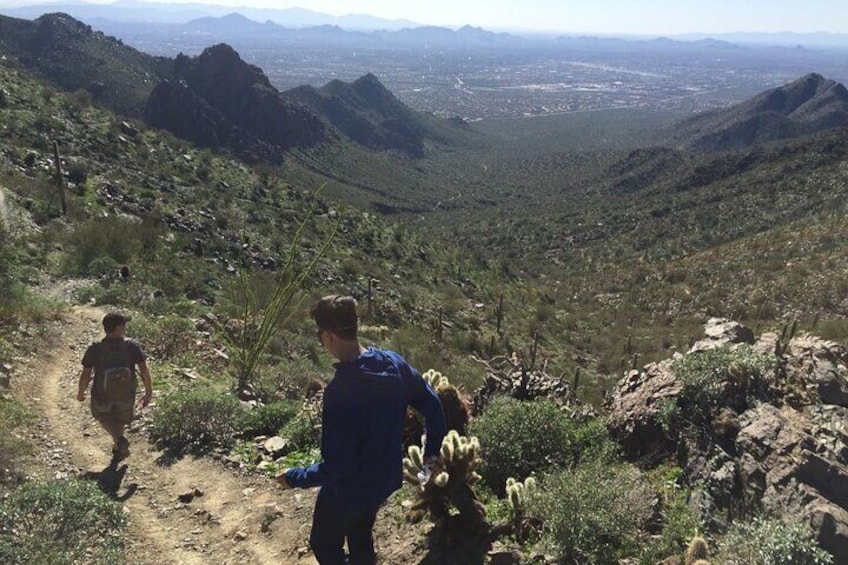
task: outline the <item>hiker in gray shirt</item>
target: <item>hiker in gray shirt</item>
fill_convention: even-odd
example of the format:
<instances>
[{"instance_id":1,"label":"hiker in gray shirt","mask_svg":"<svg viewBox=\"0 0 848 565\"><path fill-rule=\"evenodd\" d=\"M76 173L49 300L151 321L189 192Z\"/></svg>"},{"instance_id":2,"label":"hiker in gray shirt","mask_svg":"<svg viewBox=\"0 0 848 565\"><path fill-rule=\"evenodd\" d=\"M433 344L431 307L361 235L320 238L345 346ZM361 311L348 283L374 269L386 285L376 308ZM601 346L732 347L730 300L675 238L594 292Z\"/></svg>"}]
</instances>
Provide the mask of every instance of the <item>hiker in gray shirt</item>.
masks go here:
<instances>
[{"instance_id":1,"label":"hiker in gray shirt","mask_svg":"<svg viewBox=\"0 0 848 565\"><path fill-rule=\"evenodd\" d=\"M79 379L78 398L81 402L85 400L93 372L93 384L91 388L91 411L93 416L113 439L113 464L129 457L129 442L124 435L125 428L132 419L134 413L137 384L136 372L141 375L145 390L144 395L138 405L142 408L146 407L152 399L152 381L146 362L146 356L136 340L125 339L126 325L131 318L126 315L112 312L106 315L103 320L103 326L106 334L102 341L94 343L87 348L82 361L83 368Z\"/></svg>"}]
</instances>

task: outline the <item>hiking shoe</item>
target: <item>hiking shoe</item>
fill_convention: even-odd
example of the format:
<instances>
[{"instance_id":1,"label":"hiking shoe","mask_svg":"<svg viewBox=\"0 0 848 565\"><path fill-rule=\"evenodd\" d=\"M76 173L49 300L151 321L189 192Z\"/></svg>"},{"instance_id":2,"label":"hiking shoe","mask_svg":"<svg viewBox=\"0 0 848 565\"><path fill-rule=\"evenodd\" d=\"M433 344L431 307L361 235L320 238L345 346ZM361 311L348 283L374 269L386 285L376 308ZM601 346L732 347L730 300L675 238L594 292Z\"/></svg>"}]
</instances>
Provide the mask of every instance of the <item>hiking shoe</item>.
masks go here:
<instances>
[{"instance_id":1,"label":"hiking shoe","mask_svg":"<svg viewBox=\"0 0 848 565\"><path fill-rule=\"evenodd\" d=\"M129 446L129 442L126 438L122 436L119 440L117 446L113 447L112 453L113 455L113 460L117 462L121 461L129 457L130 453Z\"/></svg>"}]
</instances>

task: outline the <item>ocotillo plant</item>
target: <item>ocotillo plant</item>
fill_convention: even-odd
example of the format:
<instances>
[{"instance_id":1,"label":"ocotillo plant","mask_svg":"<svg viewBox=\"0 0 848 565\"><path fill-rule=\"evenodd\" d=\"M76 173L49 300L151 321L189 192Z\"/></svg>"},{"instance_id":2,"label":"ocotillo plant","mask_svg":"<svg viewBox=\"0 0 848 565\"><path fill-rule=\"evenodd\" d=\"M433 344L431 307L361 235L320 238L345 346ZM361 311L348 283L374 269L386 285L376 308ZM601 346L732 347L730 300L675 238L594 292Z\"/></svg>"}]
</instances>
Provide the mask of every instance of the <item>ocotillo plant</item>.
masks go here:
<instances>
[{"instance_id":1,"label":"ocotillo plant","mask_svg":"<svg viewBox=\"0 0 848 565\"><path fill-rule=\"evenodd\" d=\"M443 441L441 449L441 465L433 471L432 476L422 485L419 475L423 468L423 459L421 447L417 445L409 446L408 457L404 458L404 480L414 488L418 498L410 509L407 515L408 521L415 523L420 521L428 514L437 526L451 530L479 532L489 530L484 508L470 487L481 478L474 470L482 463L479 457L480 445L476 437L469 438L458 434L455 430L451 430ZM457 516L451 516L451 507L459 511Z\"/></svg>"}]
</instances>

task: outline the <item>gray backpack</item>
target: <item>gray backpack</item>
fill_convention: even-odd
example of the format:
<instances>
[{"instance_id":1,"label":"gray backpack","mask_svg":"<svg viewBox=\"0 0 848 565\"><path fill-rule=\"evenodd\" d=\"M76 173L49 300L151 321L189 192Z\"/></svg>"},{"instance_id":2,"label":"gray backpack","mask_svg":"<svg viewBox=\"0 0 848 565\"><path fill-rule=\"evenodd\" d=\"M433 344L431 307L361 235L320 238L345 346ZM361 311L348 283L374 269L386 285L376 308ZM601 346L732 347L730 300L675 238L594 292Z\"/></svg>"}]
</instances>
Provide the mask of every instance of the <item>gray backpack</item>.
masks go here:
<instances>
[{"instance_id":1,"label":"gray backpack","mask_svg":"<svg viewBox=\"0 0 848 565\"><path fill-rule=\"evenodd\" d=\"M95 380L95 385L98 389L100 399L111 401L126 401L135 395L136 387L136 381L132 351L128 342L124 340L117 342L105 340L99 343L100 350L99 361L96 369Z\"/></svg>"}]
</instances>

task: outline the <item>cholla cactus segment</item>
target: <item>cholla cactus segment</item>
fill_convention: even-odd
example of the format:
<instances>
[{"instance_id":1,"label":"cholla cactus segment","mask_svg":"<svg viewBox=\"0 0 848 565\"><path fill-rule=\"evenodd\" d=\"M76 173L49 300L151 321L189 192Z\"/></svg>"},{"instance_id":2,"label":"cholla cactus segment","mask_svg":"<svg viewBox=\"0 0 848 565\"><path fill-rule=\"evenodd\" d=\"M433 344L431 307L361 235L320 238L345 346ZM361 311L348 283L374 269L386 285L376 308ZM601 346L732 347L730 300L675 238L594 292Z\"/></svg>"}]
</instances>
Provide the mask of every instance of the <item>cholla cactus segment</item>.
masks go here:
<instances>
[{"instance_id":1,"label":"cholla cactus segment","mask_svg":"<svg viewBox=\"0 0 848 565\"><path fill-rule=\"evenodd\" d=\"M421 447L417 445L413 445L408 448L408 455L411 460L419 469L423 467L423 456Z\"/></svg>"},{"instance_id":2,"label":"cholla cactus segment","mask_svg":"<svg viewBox=\"0 0 848 565\"><path fill-rule=\"evenodd\" d=\"M521 494L519 489L513 488L508 491L508 498L510 505L514 511L520 509L522 506Z\"/></svg>"},{"instance_id":3,"label":"cholla cactus segment","mask_svg":"<svg viewBox=\"0 0 848 565\"><path fill-rule=\"evenodd\" d=\"M516 484L516 479L512 477L508 477L506 481L506 490L508 491L512 486Z\"/></svg>"},{"instance_id":4,"label":"cholla cactus segment","mask_svg":"<svg viewBox=\"0 0 848 565\"><path fill-rule=\"evenodd\" d=\"M690 564L693 565L711 565L709 561L705 559L700 559Z\"/></svg>"},{"instance_id":5,"label":"cholla cactus segment","mask_svg":"<svg viewBox=\"0 0 848 565\"><path fill-rule=\"evenodd\" d=\"M525 489L528 493L531 492L535 491L537 487L537 482L535 478L533 477L527 477L529 478L525 479L524 484Z\"/></svg>"},{"instance_id":6,"label":"cholla cactus segment","mask_svg":"<svg viewBox=\"0 0 848 565\"><path fill-rule=\"evenodd\" d=\"M461 449L462 444L460 438L462 437L455 430L451 430L446 436L445 440L450 442L451 445L455 454L462 454Z\"/></svg>"},{"instance_id":7,"label":"cholla cactus segment","mask_svg":"<svg viewBox=\"0 0 848 565\"><path fill-rule=\"evenodd\" d=\"M524 486L520 483L515 483L507 487L507 495L510 505L514 511L518 511L523 508L524 504Z\"/></svg>"},{"instance_id":8,"label":"cholla cactus segment","mask_svg":"<svg viewBox=\"0 0 848 565\"><path fill-rule=\"evenodd\" d=\"M699 535L696 535L690 542L687 548L685 561L686 565L694 565L699 561L706 561L709 557L709 552L708 545L705 539Z\"/></svg>"},{"instance_id":9,"label":"cholla cactus segment","mask_svg":"<svg viewBox=\"0 0 848 565\"><path fill-rule=\"evenodd\" d=\"M447 462L453 461L454 457L454 452L451 442L443 442L440 452L443 460Z\"/></svg>"},{"instance_id":10,"label":"cholla cactus segment","mask_svg":"<svg viewBox=\"0 0 848 565\"><path fill-rule=\"evenodd\" d=\"M444 471L441 472L435 477L434 482L435 485L440 488L444 488L448 483L450 479L450 475Z\"/></svg>"},{"instance_id":11,"label":"cholla cactus segment","mask_svg":"<svg viewBox=\"0 0 848 565\"><path fill-rule=\"evenodd\" d=\"M430 369L424 373L422 377L434 390L441 387L445 387L450 386L449 381L446 377L439 372L433 369Z\"/></svg>"},{"instance_id":12,"label":"cholla cactus segment","mask_svg":"<svg viewBox=\"0 0 848 565\"><path fill-rule=\"evenodd\" d=\"M410 484L414 485L418 485L419 482L417 478L417 474L421 471L422 467L418 465L413 461L409 458L403 458L403 467L404 477Z\"/></svg>"}]
</instances>

